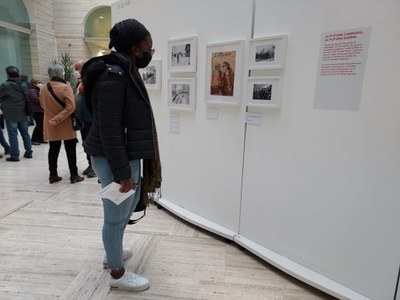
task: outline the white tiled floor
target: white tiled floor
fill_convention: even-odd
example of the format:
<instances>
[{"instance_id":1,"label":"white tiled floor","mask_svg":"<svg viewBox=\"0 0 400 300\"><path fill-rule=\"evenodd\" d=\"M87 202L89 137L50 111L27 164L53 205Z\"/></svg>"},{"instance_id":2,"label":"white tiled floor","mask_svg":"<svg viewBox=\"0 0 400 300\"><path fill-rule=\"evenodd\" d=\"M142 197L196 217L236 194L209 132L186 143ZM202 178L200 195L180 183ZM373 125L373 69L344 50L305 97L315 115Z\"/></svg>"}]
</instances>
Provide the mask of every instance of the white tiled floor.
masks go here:
<instances>
[{"instance_id":1,"label":"white tiled floor","mask_svg":"<svg viewBox=\"0 0 400 300\"><path fill-rule=\"evenodd\" d=\"M21 158L20 163L6 162L4 156L0 161L0 264L0 299L223 299L334 299L294 279L271 266L236 245L186 223L163 209L151 205L145 218L137 224L127 227L125 243L133 248L134 256L125 263L127 269L144 274L152 281L150 289L141 293L132 293L110 290L108 284L108 272L101 267L104 254L101 240L102 212L101 201L93 195L100 188L96 178L86 179L82 183L70 184L64 149L59 155L59 175L63 177L63 181L53 184L48 184L47 145L34 146L33 159ZM78 166L81 172L87 165L81 143L77 144Z\"/></svg>"}]
</instances>

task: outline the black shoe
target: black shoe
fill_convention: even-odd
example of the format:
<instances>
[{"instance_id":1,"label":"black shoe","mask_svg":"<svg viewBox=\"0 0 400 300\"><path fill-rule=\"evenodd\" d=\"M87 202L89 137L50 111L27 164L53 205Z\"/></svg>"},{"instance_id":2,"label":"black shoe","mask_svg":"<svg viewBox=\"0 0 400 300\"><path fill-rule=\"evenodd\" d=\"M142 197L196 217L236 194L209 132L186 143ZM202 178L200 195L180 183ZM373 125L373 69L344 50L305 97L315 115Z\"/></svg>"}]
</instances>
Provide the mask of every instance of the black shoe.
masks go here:
<instances>
[{"instance_id":1,"label":"black shoe","mask_svg":"<svg viewBox=\"0 0 400 300\"><path fill-rule=\"evenodd\" d=\"M55 175L53 176L49 176L49 183L51 184L62 180L62 177L58 176L59 175Z\"/></svg>"},{"instance_id":2,"label":"black shoe","mask_svg":"<svg viewBox=\"0 0 400 300\"><path fill-rule=\"evenodd\" d=\"M74 175L76 176L71 176L70 179L71 184L78 182L80 182L84 180L84 177L78 176L80 175Z\"/></svg>"},{"instance_id":3,"label":"black shoe","mask_svg":"<svg viewBox=\"0 0 400 300\"><path fill-rule=\"evenodd\" d=\"M46 141L39 141L40 144L48 144L48 142Z\"/></svg>"},{"instance_id":4,"label":"black shoe","mask_svg":"<svg viewBox=\"0 0 400 300\"><path fill-rule=\"evenodd\" d=\"M89 178L92 178L97 177L97 176L93 170L90 171L90 172L85 175Z\"/></svg>"},{"instance_id":5,"label":"black shoe","mask_svg":"<svg viewBox=\"0 0 400 300\"><path fill-rule=\"evenodd\" d=\"M32 142L32 145L40 145L42 143L38 142Z\"/></svg>"},{"instance_id":6,"label":"black shoe","mask_svg":"<svg viewBox=\"0 0 400 300\"><path fill-rule=\"evenodd\" d=\"M24 157L30 159L33 157L32 154L24 154Z\"/></svg>"},{"instance_id":7,"label":"black shoe","mask_svg":"<svg viewBox=\"0 0 400 300\"><path fill-rule=\"evenodd\" d=\"M83 175L87 175L91 172L93 172L92 167L89 165L82 173Z\"/></svg>"},{"instance_id":8,"label":"black shoe","mask_svg":"<svg viewBox=\"0 0 400 300\"><path fill-rule=\"evenodd\" d=\"M20 161L19 158L13 157L10 157L6 158L6 161L15 162L19 162Z\"/></svg>"}]
</instances>

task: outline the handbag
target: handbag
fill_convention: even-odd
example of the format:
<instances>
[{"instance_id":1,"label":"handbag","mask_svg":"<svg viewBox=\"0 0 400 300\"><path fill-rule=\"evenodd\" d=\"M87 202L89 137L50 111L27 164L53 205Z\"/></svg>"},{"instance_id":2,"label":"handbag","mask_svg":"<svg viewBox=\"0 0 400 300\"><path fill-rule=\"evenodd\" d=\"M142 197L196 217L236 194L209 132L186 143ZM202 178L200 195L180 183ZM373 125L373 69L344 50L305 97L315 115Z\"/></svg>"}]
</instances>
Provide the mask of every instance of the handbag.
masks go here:
<instances>
[{"instance_id":1,"label":"handbag","mask_svg":"<svg viewBox=\"0 0 400 300\"><path fill-rule=\"evenodd\" d=\"M135 208L134 212L143 212L143 215L140 217L136 219L131 219L128 221L128 225L136 224L138 221L145 217L146 213L147 206L144 202L144 192L143 183L143 179L142 179L140 184L141 186L140 191L140 195L138 203Z\"/></svg>"},{"instance_id":2,"label":"handbag","mask_svg":"<svg viewBox=\"0 0 400 300\"><path fill-rule=\"evenodd\" d=\"M84 128L84 124L77 114L73 113L70 115L72 122L72 126L73 130L78 131ZM54 92L50 84L51 83L47 83L47 88L51 94L54 99L64 108L65 108L66 104L60 99L57 96Z\"/></svg>"},{"instance_id":3,"label":"handbag","mask_svg":"<svg viewBox=\"0 0 400 300\"><path fill-rule=\"evenodd\" d=\"M81 119L80 119L78 115L75 115L74 112L71 116L72 122L72 126L75 131L78 131L84 128L85 126Z\"/></svg>"}]
</instances>

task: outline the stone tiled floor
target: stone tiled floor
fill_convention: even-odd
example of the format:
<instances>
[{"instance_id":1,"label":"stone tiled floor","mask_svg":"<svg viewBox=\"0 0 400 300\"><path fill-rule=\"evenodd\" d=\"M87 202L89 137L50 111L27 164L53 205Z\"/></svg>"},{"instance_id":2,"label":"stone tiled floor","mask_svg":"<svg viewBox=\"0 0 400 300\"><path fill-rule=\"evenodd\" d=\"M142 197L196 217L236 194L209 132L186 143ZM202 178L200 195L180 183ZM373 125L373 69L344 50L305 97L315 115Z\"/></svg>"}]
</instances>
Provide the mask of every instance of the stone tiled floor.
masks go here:
<instances>
[{"instance_id":1,"label":"stone tiled floor","mask_svg":"<svg viewBox=\"0 0 400 300\"><path fill-rule=\"evenodd\" d=\"M125 263L127 269L144 274L152 281L150 289L141 293L132 293L110 290L108 284L109 273L101 267L104 254L101 240L102 208L100 200L94 194L99 188L96 178L86 179L83 183L69 184L65 151L61 150L59 162L59 175L63 177L63 181L53 184L48 184L47 157L48 145L34 146L34 159L21 159L19 163L6 162L4 156L0 161L0 264L0 299L186 299L305 299L335 299L289 276L234 244L185 222L163 209L151 205L146 217L137 224L128 227L125 237L125 244L133 248L134 256ZM81 144L77 144L78 164L81 171L87 166Z\"/></svg>"}]
</instances>

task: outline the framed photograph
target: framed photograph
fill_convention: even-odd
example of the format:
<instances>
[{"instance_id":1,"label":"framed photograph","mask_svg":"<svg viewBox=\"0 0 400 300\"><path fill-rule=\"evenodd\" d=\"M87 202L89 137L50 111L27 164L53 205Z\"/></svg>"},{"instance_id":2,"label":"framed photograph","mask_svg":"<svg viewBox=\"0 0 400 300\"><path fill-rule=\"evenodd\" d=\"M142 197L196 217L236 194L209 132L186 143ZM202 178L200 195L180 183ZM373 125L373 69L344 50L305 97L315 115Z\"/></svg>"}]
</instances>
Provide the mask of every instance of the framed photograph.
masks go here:
<instances>
[{"instance_id":1,"label":"framed photograph","mask_svg":"<svg viewBox=\"0 0 400 300\"><path fill-rule=\"evenodd\" d=\"M280 69L284 68L285 64L286 57L287 35L278 35L278 36L259 38L257 38L250 40L249 61L249 69Z\"/></svg>"},{"instance_id":2,"label":"framed photograph","mask_svg":"<svg viewBox=\"0 0 400 300\"><path fill-rule=\"evenodd\" d=\"M195 110L196 90L196 78L170 78L168 81L168 104L171 109L177 109L193 111Z\"/></svg>"},{"instance_id":3,"label":"framed photograph","mask_svg":"<svg viewBox=\"0 0 400 300\"><path fill-rule=\"evenodd\" d=\"M207 46L206 71L206 102L209 103L234 104L240 104L242 85L243 61L243 55L244 41L236 41L234 42L230 42L215 44L210 44Z\"/></svg>"},{"instance_id":4,"label":"framed photograph","mask_svg":"<svg viewBox=\"0 0 400 300\"><path fill-rule=\"evenodd\" d=\"M144 69L139 69L139 72L147 89L152 90L159 90L161 87L161 73L162 75L161 66L161 60L152 60L147 67L143 68Z\"/></svg>"},{"instance_id":5,"label":"framed photograph","mask_svg":"<svg viewBox=\"0 0 400 300\"><path fill-rule=\"evenodd\" d=\"M263 77L248 77L247 94L247 106L255 106L269 108L280 108L281 101L282 95L282 77L267 76Z\"/></svg>"},{"instance_id":6,"label":"framed photograph","mask_svg":"<svg viewBox=\"0 0 400 300\"><path fill-rule=\"evenodd\" d=\"M197 37L188 37L190 38L174 39L168 41L168 54L169 72L173 73L186 72L196 72L197 66Z\"/></svg>"}]
</instances>

